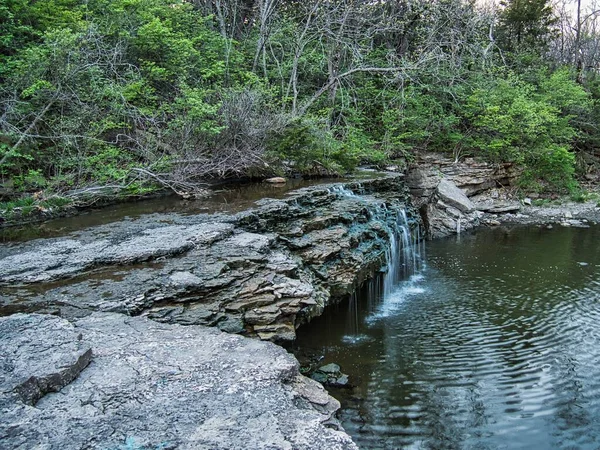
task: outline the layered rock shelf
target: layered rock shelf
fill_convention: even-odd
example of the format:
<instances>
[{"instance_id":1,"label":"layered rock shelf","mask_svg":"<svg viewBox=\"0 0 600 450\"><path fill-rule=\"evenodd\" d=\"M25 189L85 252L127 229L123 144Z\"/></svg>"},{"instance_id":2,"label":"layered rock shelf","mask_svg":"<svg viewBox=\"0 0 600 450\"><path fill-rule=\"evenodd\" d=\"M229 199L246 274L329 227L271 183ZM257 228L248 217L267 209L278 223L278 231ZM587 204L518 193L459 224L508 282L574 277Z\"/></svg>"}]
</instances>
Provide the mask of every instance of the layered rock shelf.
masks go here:
<instances>
[{"instance_id":1,"label":"layered rock shelf","mask_svg":"<svg viewBox=\"0 0 600 450\"><path fill-rule=\"evenodd\" d=\"M132 316L143 315L159 322L215 326L222 330L279 342L293 340L297 326L322 312L327 305L348 295L363 281L385 265L385 251L402 212L408 208L412 227L418 227L418 217L407 204L408 194L399 176L353 184L300 189L284 200L264 200L258 208L232 216L188 216L166 215L131 221L124 221L84 231L64 238L39 240L6 248L0 252L0 310L5 314L15 312L45 312L59 315L68 319L84 316L96 311L121 313Z\"/></svg>"}]
</instances>

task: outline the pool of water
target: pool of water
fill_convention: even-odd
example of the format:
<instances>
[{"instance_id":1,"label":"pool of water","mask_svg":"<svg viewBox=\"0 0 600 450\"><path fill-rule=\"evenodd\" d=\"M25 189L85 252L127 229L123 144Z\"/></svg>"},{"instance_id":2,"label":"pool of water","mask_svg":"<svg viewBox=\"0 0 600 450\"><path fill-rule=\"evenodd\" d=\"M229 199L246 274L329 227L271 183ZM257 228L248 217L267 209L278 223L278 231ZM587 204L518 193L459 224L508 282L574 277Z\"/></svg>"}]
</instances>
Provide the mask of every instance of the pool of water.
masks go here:
<instances>
[{"instance_id":1,"label":"pool of water","mask_svg":"<svg viewBox=\"0 0 600 450\"><path fill-rule=\"evenodd\" d=\"M600 449L600 226L587 229L563 228L526 228L483 230L458 238L427 242L424 268L401 282L384 298L379 280L361 290L351 301L328 310L324 315L300 329L294 351L301 361L318 366L335 361L349 377L353 387L329 391L342 402L341 421L360 447L367 449Z\"/></svg>"}]
</instances>

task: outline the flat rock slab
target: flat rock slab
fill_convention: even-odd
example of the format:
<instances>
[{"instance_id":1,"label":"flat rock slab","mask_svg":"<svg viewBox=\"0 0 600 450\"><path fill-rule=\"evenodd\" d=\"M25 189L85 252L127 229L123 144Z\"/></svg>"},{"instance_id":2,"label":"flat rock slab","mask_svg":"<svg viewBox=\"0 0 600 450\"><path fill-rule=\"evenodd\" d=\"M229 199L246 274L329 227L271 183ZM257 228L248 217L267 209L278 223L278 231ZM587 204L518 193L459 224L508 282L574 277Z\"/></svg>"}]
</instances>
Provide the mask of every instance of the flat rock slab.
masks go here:
<instances>
[{"instance_id":1,"label":"flat rock slab","mask_svg":"<svg viewBox=\"0 0 600 450\"><path fill-rule=\"evenodd\" d=\"M0 405L15 399L32 406L47 393L56 392L74 380L92 359L91 345L81 342L81 335L71 323L56 317L48 316L19 314L6 318L0 318Z\"/></svg>"},{"instance_id":2,"label":"flat rock slab","mask_svg":"<svg viewBox=\"0 0 600 450\"><path fill-rule=\"evenodd\" d=\"M25 283L48 281L69 277L88 269L103 265L121 265L147 261L162 257L174 256L185 252L199 245L208 244L225 237L233 232L232 224L216 223L203 223L194 225L167 225L144 230L136 234L100 239L90 242L82 242L73 239L49 240L41 244L33 240L29 250L27 245L23 246L22 252L0 258L0 284Z\"/></svg>"},{"instance_id":3,"label":"flat rock slab","mask_svg":"<svg viewBox=\"0 0 600 450\"><path fill-rule=\"evenodd\" d=\"M162 324L140 317L133 318L114 313L95 313L72 325L57 317L38 315L15 315L2 319L2 330L21 330L28 336L29 348L40 346L50 361L59 361L62 367L63 357L91 346L93 354L92 362L57 393L49 393L40 399L34 407L13 396L9 402L5 396L0 413L0 441L5 449L114 449L121 448L154 449L357 449L332 416L340 404L328 395L319 384L300 375L297 361L283 349L273 344L223 333L213 328ZM12 363L23 374L40 372L38 365L15 347L24 343L14 331L2 343L4 351L13 352ZM33 333L26 324L36 327ZM68 357L66 364L72 364L72 358Z\"/></svg>"},{"instance_id":4,"label":"flat rock slab","mask_svg":"<svg viewBox=\"0 0 600 450\"><path fill-rule=\"evenodd\" d=\"M456 208L462 212L467 213L472 211L476 208L471 201L460 188L459 188L451 181L447 179L442 179L438 185L436 192L440 199L449 205Z\"/></svg>"}]
</instances>

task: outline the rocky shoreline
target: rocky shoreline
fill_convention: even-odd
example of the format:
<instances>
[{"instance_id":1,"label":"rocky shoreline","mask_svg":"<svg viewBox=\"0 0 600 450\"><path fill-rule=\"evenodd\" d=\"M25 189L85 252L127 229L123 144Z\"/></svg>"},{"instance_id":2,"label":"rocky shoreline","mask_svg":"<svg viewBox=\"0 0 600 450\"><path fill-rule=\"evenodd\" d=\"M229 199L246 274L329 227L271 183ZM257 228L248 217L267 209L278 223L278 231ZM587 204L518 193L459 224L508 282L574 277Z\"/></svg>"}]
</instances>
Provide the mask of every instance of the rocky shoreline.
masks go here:
<instances>
[{"instance_id":1,"label":"rocky shoreline","mask_svg":"<svg viewBox=\"0 0 600 450\"><path fill-rule=\"evenodd\" d=\"M509 164L494 165L469 159L459 162L455 162L438 154L421 154L407 175L406 182L410 189L413 205L419 209L428 237L434 239L457 234L484 226L492 227L501 225L578 226L585 227L589 223L600 223L600 207L597 199L579 203L563 199L559 204L550 204L543 206L535 206L532 198L518 199L515 195L515 187L520 172Z\"/></svg>"},{"instance_id":2,"label":"rocky shoreline","mask_svg":"<svg viewBox=\"0 0 600 450\"><path fill-rule=\"evenodd\" d=\"M214 328L161 324L145 318L113 313L96 313L72 323L52 315L20 314L0 318L0 351L2 372L0 398L0 440L3 448L20 449L42 448L53 449L249 449L353 449L357 448L333 416L339 405L320 384L301 375L295 358L277 345L221 332Z\"/></svg>"},{"instance_id":3,"label":"rocky shoreline","mask_svg":"<svg viewBox=\"0 0 600 450\"><path fill-rule=\"evenodd\" d=\"M81 231L62 238L42 239L0 248L0 315L0 419L0 441L11 448L194 449L232 448L280 449L357 448L333 416L340 405L319 384L301 375L296 359L274 343L294 340L296 328L346 296L368 278L385 269L385 257L391 234L400 226L415 230L423 226L432 239L487 226L542 225L583 226L600 220L600 210L594 202L537 208L511 199L507 192L515 175L510 166L492 167L469 161L459 164L431 159L406 174L352 183L344 183L300 189L283 200L263 200L255 209L232 215L195 215L160 214L136 220L126 220Z\"/></svg>"},{"instance_id":4,"label":"rocky shoreline","mask_svg":"<svg viewBox=\"0 0 600 450\"><path fill-rule=\"evenodd\" d=\"M294 339L296 328L354 290L363 280L384 268L390 236L402 221L407 231L420 225L401 175L390 176L384 179L300 189L284 200L263 200L257 208L237 214L184 216L165 214L96 227L59 238L34 240L0 248L0 298L2 349L2 423L0 439L12 448L187 448L356 448L332 415L340 406L319 384L301 375L295 358L268 341L284 342ZM230 333L260 338L253 341Z\"/></svg>"}]
</instances>

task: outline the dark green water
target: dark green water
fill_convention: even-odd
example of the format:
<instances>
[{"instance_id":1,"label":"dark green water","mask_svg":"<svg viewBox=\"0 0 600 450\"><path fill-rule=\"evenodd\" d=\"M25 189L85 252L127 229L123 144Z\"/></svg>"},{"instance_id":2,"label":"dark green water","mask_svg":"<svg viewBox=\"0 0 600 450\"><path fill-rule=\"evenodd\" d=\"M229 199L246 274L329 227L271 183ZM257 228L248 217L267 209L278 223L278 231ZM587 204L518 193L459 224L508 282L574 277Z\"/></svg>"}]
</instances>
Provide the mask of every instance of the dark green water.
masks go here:
<instances>
[{"instance_id":1,"label":"dark green water","mask_svg":"<svg viewBox=\"0 0 600 450\"><path fill-rule=\"evenodd\" d=\"M382 289L375 284L364 288L355 301L341 305L299 330L296 352L301 361L323 356L318 365L336 361L349 376L354 388L330 390L342 403L341 422L361 448L490 449L600 449L600 227L577 229L559 227L551 230L537 228L484 230L455 239L427 242L425 268L407 280L400 282L386 299L377 293Z\"/></svg>"}]
</instances>

